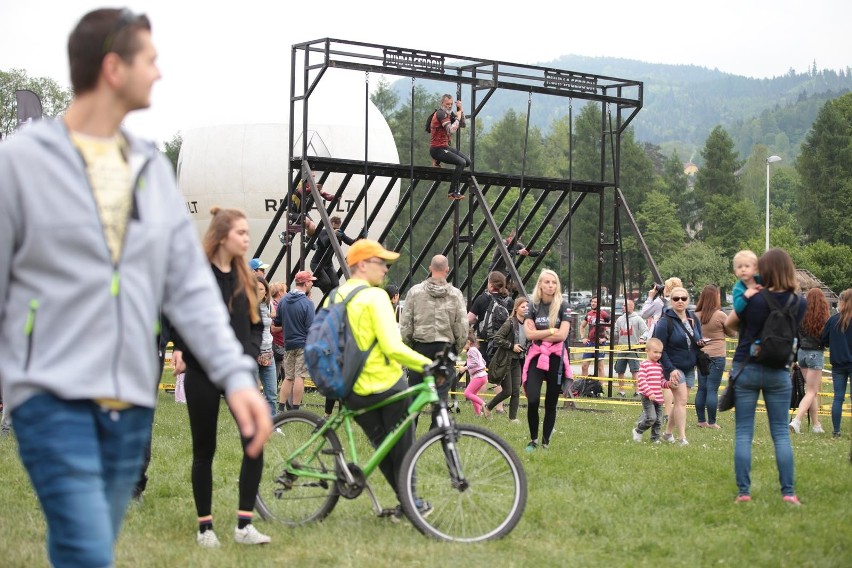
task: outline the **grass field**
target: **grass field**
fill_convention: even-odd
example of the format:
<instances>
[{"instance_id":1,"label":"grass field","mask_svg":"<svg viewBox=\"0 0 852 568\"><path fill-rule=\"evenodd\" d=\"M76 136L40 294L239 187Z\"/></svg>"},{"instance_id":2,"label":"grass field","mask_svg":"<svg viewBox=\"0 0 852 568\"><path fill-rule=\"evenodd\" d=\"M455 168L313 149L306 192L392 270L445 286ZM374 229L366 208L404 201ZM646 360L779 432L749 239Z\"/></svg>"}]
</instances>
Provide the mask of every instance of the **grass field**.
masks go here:
<instances>
[{"instance_id":1,"label":"grass field","mask_svg":"<svg viewBox=\"0 0 852 568\"><path fill-rule=\"evenodd\" d=\"M485 544L459 545L434 542L422 536L407 522L398 524L373 516L367 495L352 501L343 500L323 523L294 529L257 520L257 528L273 537L271 546L247 547L233 543L240 451L235 427L223 404L220 417L218 454L214 467L214 517L222 549L205 551L194 544L196 523L190 483L191 450L185 405L176 404L171 395L162 392L155 420L151 479L143 504L130 509L117 549L117 566L138 567L189 566L459 566L475 568L495 566L637 566L683 565L847 567L852 563L852 506L852 465L850 461L850 419L844 417L843 438L808 434L793 436L797 493L804 506L796 508L781 502L772 444L764 415L759 413L755 438L751 503L734 505L733 444L734 414L720 414L721 431L694 428L694 412L689 408L688 447L642 443L633 442L629 433L640 407L629 404L594 406L599 412L560 411L550 449L527 454L522 450L528 440L525 408L520 411L521 424L511 424L501 416L490 422L476 420L468 403L458 420L486 424L508 440L519 453L529 479L529 500L523 521L506 539ZM13 436L0 438L0 563L3 567L46 567L43 517L18 458ZM371 481L383 505L393 505L388 487L378 473ZM308 394L308 409L321 414L320 398Z\"/></svg>"}]
</instances>

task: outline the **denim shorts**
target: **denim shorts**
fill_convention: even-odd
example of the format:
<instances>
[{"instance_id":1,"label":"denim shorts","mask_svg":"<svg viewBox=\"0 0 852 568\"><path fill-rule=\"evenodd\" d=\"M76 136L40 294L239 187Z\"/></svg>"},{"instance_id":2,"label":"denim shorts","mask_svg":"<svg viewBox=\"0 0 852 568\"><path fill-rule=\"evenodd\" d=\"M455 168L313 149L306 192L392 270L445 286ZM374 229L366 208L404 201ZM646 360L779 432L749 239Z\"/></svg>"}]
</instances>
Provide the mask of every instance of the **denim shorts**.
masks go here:
<instances>
[{"instance_id":1,"label":"denim shorts","mask_svg":"<svg viewBox=\"0 0 852 568\"><path fill-rule=\"evenodd\" d=\"M693 368L687 371L679 369L683 376L681 379L680 383L686 383L688 391L695 387L695 383L696 373L695 368Z\"/></svg>"},{"instance_id":2,"label":"denim shorts","mask_svg":"<svg viewBox=\"0 0 852 568\"><path fill-rule=\"evenodd\" d=\"M813 350L799 349L797 361L800 367L804 369L815 369L822 370L824 367L824 352L820 350Z\"/></svg>"}]
</instances>

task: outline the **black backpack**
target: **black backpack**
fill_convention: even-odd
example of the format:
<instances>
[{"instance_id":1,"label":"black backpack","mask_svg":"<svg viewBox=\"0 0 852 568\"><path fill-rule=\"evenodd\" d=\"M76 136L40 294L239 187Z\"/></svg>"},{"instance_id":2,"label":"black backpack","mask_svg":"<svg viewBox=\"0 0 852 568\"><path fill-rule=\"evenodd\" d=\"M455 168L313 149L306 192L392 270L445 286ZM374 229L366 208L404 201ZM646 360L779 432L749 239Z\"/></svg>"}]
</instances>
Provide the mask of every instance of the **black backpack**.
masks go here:
<instances>
[{"instance_id":1,"label":"black backpack","mask_svg":"<svg viewBox=\"0 0 852 568\"><path fill-rule=\"evenodd\" d=\"M427 133L431 133L431 125L434 115L437 113L438 109L435 109L428 117L425 124L425 132Z\"/></svg>"},{"instance_id":2,"label":"black backpack","mask_svg":"<svg viewBox=\"0 0 852 568\"><path fill-rule=\"evenodd\" d=\"M508 318L509 316L509 310L495 295L488 293L490 299L490 303L482 319L478 324L477 328L478 336L490 340Z\"/></svg>"},{"instance_id":3,"label":"black backpack","mask_svg":"<svg viewBox=\"0 0 852 568\"><path fill-rule=\"evenodd\" d=\"M440 109L435 109L428 117L425 124L425 132L431 134L431 128L432 120L435 115ZM450 119L452 124L458 120L455 114L451 112L447 113Z\"/></svg>"},{"instance_id":4,"label":"black backpack","mask_svg":"<svg viewBox=\"0 0 852 568\"><path fill-rule=\"evenodd\" d=\"M787 367L792 360L796 348L797 332L796 314L798 306L798 298L792 293L786 304L782 307L768 290L763 288L760 292L771 310L765 321L759 337L753 344L753 360L758 363L767 367L779 369Z\"/></svg>"}]
</instances>

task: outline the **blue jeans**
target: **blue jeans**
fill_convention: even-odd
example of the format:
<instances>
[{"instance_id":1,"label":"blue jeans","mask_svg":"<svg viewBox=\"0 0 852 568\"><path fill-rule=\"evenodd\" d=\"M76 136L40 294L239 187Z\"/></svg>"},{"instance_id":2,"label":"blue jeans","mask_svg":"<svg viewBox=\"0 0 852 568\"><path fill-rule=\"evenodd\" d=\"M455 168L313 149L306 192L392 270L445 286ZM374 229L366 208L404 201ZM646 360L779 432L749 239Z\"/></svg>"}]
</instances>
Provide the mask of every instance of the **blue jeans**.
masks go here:
<instances>
[{"instance_id":1,"label":"blue jeans","mask_svg":"<svg viewBox=\"0 0 852 568\"><path fill-rule=\"evenodd\" d=\"M846 392L847 385L852 379L852 370L835 368L832 368L833 392L833 399L831 413L833 429L833 433L839 433L841 425L842 407Z\"/></svg>"},{"instance_id":2,"label":"blue jeans","mask_svg":"<svg viewBox=\"0 0 852 568\"><path fill-rule=\"evenodd\" d=\"M21 460L27 470L45 516L47 524L47 545L50 562L55 567L102 567L114 565L113 550L127 506L141 469L145 445L150 438L153 408L134 407L119 411L105 410L91 400L62 400L46 393L33 396L12 412Z\"/></svg>"},{"instance_id":3,"label":"blue jeans","mask_svg":"<svg viewBox=\"0 0 852 568\"><path fill-rule=\"evenodd\" d=\"M266 400L270 407L273 418L277 412L277 379L276 364L268 366L258 365L259 374L259 378L263 388L263 393Z\"/></svg>"},{"instance_id":4,"label":"blue jeans","mask_svg":"<svg viewBox=\"0 0 852 568\"><path fill-rule=\"evenodd\" d=\"M776 459L782 495L794 495L794 463L788 424L792 386L788 369L773 369L753 363L746 363L735 384L735 414L736 426L734 459L736 480L739 495L750 495L752 448L754 432L755 411L759 394L763 393L771 437L774 443Z\"/></svg>"},{"instance_id":5,"label":"blue jeans","mask_svg":"<svg viewBox=\"0 0 852 568\"><path fill-rule=\"evenodd\" d=\"M715 425L718 402L718 391L726 364L726 357L711 357L710 370L708 375L704 375L698 374L698 387L695 400L695 405L698 422L708 422ZM705 409L706 415L709 420L705 420Z\"/></svg>"},{"instance_id":6,"label":"blue jeans","mask_svg":"<svg viewBox=\"0 0 852 568\"><path fill-rule=\"evenodd\" d=\"M638 420L636 425L636 429L640 434L651 428L651 442L658 440L660 436L661 419L663 412L663 404L655 401L642 394L641 400L643 411Z\"/></svg>"}]
</instances>

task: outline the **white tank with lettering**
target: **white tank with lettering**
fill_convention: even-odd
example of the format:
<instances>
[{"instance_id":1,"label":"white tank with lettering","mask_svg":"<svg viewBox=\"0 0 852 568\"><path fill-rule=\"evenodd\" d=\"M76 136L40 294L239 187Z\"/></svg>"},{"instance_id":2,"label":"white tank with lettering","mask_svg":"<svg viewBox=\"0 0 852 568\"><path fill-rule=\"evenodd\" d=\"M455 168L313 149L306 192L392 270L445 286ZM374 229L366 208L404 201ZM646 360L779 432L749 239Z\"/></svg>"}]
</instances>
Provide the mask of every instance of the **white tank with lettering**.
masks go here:
<instances>
[{"instance_id":1,"label":"white tank with lettering","mask_svg":"<svg viewBox=\"0 0 852 568\"><path fill-rule=\"evenodd\" d=\"M178 165L178 184L200 238L208 228L211 206L243 209L248 217L252 240L249 254L254 251L286 197L288 178L288 124L278 123L215 125L194 128L182 133L183 140ZM364 160L364 131L365 125L364 76L352 73L326 74L309 100L308 155L354 160ZM376 106L370 101L368 155L370 162L400 163L391 129ZM399 198L400 185L398 181L379 214L368 230L369 237L377 239L386 225ZM348 184L333 213L344 218L363 185L363 175L355 175ZM288 217L284 213L259 258L270 264L282 247L279 236L285 229ZM363 202L346 228L346 233L354 239L364 224ZM376 178L368 194L368 207L373 208L380 193L388 184L388 178ZM322 189L335 195L345 175L331 173ZM294 156L301 153L301 132L297 127ZM302 125L301 109L297 106L295 124ZM319 222L319 214L314 209L310 216ZM280 269L272 280L282 280ZM287 104L283 97L279 104Z\"/></svg>"}]
</instances>

